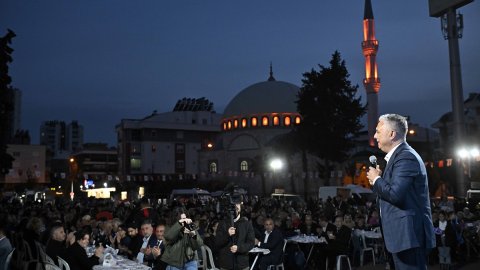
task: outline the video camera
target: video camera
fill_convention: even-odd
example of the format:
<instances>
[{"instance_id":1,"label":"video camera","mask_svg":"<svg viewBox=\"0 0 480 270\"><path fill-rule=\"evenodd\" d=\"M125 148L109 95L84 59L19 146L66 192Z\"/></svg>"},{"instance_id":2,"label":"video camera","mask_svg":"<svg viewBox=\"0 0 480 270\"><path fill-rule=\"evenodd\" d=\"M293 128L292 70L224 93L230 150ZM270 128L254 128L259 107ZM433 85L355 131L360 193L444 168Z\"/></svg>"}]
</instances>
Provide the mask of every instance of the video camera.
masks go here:
<instances>
[{"instance_id":1,"label":"video camera","mask_svg":"<svg viewBox=\"0 0 480 270\"><path fill-rule=\"evenodd\" d=\"M229 217L232 224L234 219L236 215L236 204L242 203L243 201L243 196L241 190L238 186L232 184L228 184L224 191L220 197L220 210L224 215L225 216Z\"/></svg>"}]
</instances>

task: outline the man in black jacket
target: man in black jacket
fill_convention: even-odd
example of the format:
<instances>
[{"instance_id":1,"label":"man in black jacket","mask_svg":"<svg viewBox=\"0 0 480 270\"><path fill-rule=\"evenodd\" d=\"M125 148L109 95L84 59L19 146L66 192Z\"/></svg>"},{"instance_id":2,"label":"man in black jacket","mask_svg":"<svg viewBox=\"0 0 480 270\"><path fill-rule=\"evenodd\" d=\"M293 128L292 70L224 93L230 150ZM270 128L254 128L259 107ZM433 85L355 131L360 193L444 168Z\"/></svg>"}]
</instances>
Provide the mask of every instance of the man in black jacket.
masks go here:
<instances>
[{"instance_id":1,"label":"man in black jacket","mask_svg":"<svg viewBox=\"0 0 480 270\"><path fill-rule=\"evenodd\" d=\"M67 252L67 247L65 242L66 238L66 235L63 224L59 222L52 224L50 232L50 237L47 242L46 249L46 253L58 266L58 261L57 256L62 258L66 258ZM72 240L70 244L74 244Z\"/></svg>"},{"instance_id":2,"label":"man in black jacket","mask_svg":"<svg viewBox=\"0 0 480 270\"><path fill-rule=\"evenodd\" d=\"M265 255L261 255L258 261L258 269L262 270L266 270L269 265L276 265L282 263L283 258L283 254L284 238L282 234L279 229L274 226L273 218L266 218L264 221L264 226L265 230L260 240L255 239L255 244L260 248L271 250L269 251L271 252Z\"/></svg>"},{"instance_id":3,"label":"man in black jacket","mask_svg":"<svg viewBox=\"0 0 480 270\"><path fill-rule=\"evenodd\" d=\"M240 216L242 203L235 203L235 216L233 223L228 219L221 222L217 229L217 234L215 240L215 245L219 251L219 266L221 269L236 270L240 270L249 269L249 251L254 247L255 239L254 229L250 221L246 218Z\"/></svg>"}]
</instances>

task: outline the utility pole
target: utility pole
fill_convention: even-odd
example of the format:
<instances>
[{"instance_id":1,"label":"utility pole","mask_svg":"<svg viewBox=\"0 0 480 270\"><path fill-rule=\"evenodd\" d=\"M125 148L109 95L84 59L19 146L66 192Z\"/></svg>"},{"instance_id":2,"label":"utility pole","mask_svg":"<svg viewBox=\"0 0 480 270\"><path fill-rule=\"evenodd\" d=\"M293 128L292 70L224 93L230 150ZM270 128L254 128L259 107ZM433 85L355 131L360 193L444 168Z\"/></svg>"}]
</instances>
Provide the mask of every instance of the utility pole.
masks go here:
<instances>
[{"instance_id":1,"label":"utility pole","mask_svg":"<svg viewBox=\"0 0 480 270\"><path fill-rule=\"evenodd\" d=\"M463 23L463 15L455 13L457 9L474 1L472 0L429 0L429 11L431 17L441 17L441 25L444 38L448 40L449 50L450 74L452 102L452 108L454 132L454 151L460 148L464 138L465 131L463 98L463 94L459 48L458 39L462 37ZM465 180L465 176L462 164L457 162L456 171L456 197L464 197L467 189L467 184Z\"/></svg>"}]
</instances>

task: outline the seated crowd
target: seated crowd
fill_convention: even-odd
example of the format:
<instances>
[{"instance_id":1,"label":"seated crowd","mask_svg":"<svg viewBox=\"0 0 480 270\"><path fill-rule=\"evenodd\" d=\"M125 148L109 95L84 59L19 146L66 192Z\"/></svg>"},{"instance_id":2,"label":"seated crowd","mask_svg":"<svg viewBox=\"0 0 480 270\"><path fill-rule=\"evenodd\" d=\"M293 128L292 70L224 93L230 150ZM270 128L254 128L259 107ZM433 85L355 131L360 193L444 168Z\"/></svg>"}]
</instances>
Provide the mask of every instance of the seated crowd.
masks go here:
<instances>
[{"instance_id":1,"label":"seated crowd","mask_svg":"<svg viewBox=\"0 0 480 270\"><path fill-rule=\"evenodd\" d=\"M15 247L10 263L10 269L23 269L26 262L37 260L41 261L48 257L57 265L59 258L65 260L72 270L79 269L90 269L99 262L106 248L118 249L118 254L156 269L166 269L167 263L161 259L166 247L165 234L178 223L178 213L173 210L181 207L194 224L202 243L212 250L215 263L219 257L219 250L215 245L216 232L220 222L225 216L216 198L208 202L190 201L183 203L174 201L167 204L155 203L145 198L133 203L110 200L99 200L90 198L83 201L63 201L59 199L54 202L44 203L33 202L23 204L17 201L12 203L2 202L0 206L0 265L4 265L8 253ZM358 264L353 235L355 230L371 230L380 226L379 214L374 202L346 200L339 196L325 201L309 199L306 203L289 202L278 198L268 198L246 197L243 202L242 216L249 219L255 232L255 246L269 249L272 253L260 256L256 264L257 269L265 270L271 265L284 264L285 269L298 269L308 264L315 269L333 269L337 256L343 254L350 256L354 264ZM437 248L430 255L430 264L444 263L445 255L454 263L463 263L470 259L479 255L480 241L480 217L462 204L444 206L443 201L432 201L432 216L437 237ZM297 235L316 236L321 240L312 250L309 245L284 240ZM387 254L383 259L389 259Z\"/></svg>"}]
</instances>

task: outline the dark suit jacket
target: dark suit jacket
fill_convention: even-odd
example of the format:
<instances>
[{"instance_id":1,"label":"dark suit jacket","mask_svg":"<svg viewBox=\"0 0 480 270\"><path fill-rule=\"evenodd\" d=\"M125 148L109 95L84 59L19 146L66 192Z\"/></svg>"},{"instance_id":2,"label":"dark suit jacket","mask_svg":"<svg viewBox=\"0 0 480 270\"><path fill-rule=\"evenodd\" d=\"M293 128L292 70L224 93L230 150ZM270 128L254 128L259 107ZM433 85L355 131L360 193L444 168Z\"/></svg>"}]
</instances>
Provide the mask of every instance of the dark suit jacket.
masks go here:
<instances>
[{"instance_id":1,"label":"dark suit jacket","mask_svg":"<svg viewBox=\"0 0 480 270\"><path fill-rule=\"evenodd\" d=\"M386 248L393 253L397 253L404 250L417 247L422 247L428 249L435 248L435 237L432 222L428 183L426 169L423 161L416 151L405 142L399 145L390 158L384 171L383 177L378 178L373 187L373 191L378 195L380 208L381 220Z\"/></svg>"},{"instance_id":2,"label":"dark suit jacket","mask_svg":"<svg viewBox=\"0 0 480 270\"><path fill-rule=\"evenodd\" d=\"M90 257L88 257L85 249L76 242L75 243L68 247L67 250L67 257L63 259L65 259L69 265L71 270L87 270L92 269L93 266L99 264L99 258L94 255Z\"/></svg>"},{"instance_id":3,"label":"dark suit jacket","mask_svg":"<svg viewBox=\"0 0 480 270\"><path fill-rule=\"evenodd\" d=\"M129 259L135 259L143 243L143 238L139 235L137 234L135 237L131 238L130 244L129 244L128 248L131 253L128 256Z\"/></svg>"},{"instance_id":4,"label":"dark suit jacket","mask_svg":"<svg viewBox=\"0 0 480 270\"><path fill-rule=\"evenodd\" d=\"M328 248L333 251L337 254L347 254L349 250L349 245L352 234L352 230L343 224L340 228L341 229L337 229L332 233L336 236L334 240L330 239L327 238L328 244Z\"/></svg>"},{"instance_id":5,"label":"dark suit jacket","mask_svg":"<svg viewBox=\"0 0 480 270\"><path fill-rule=\"evenodd\" d=\"M269 249L270 253L261 257L261 260L270 257L269 263L274 264L278 264L282 262L283 258L283 252L284 238L282 234L278 228L274 228L270 234L268 238L266 243L264 243L265 236L264 232L263 235L259 242L261 242L259 246L260 248Z\"/></svg>"},{"instance_id":6,"label":"dark suit jacket","mask_svg":"<svg viewBox=\"0 0 480 270\"><path fill-rule=\"evenodd\" d=\"M331 223L327 223L326 230L327 231L323 232L323 228L320 226L318 226L317 230L319 231L318 236L320 237L324 236L327 241L329 240L328 236L328 232L332 232L332 233L336 231L337 229L335 225Z\"/></svg>"},{"instance_id":7,"label":"dark suit jacket","mask_svg":"<svg viewBox=\"0 0 480 270\"><path fill-rule=\"evenodd\" d=\"M153 248L154 246L158 246L158 242L155 234L152 234L148 240L147 247ZM155 260L155 259L153 255L154 254L144 255L144 264L145 262L148 266L152 266ZM143 238L142 240L142 245L143 243Z\"/></svg>"}]
</instances>

